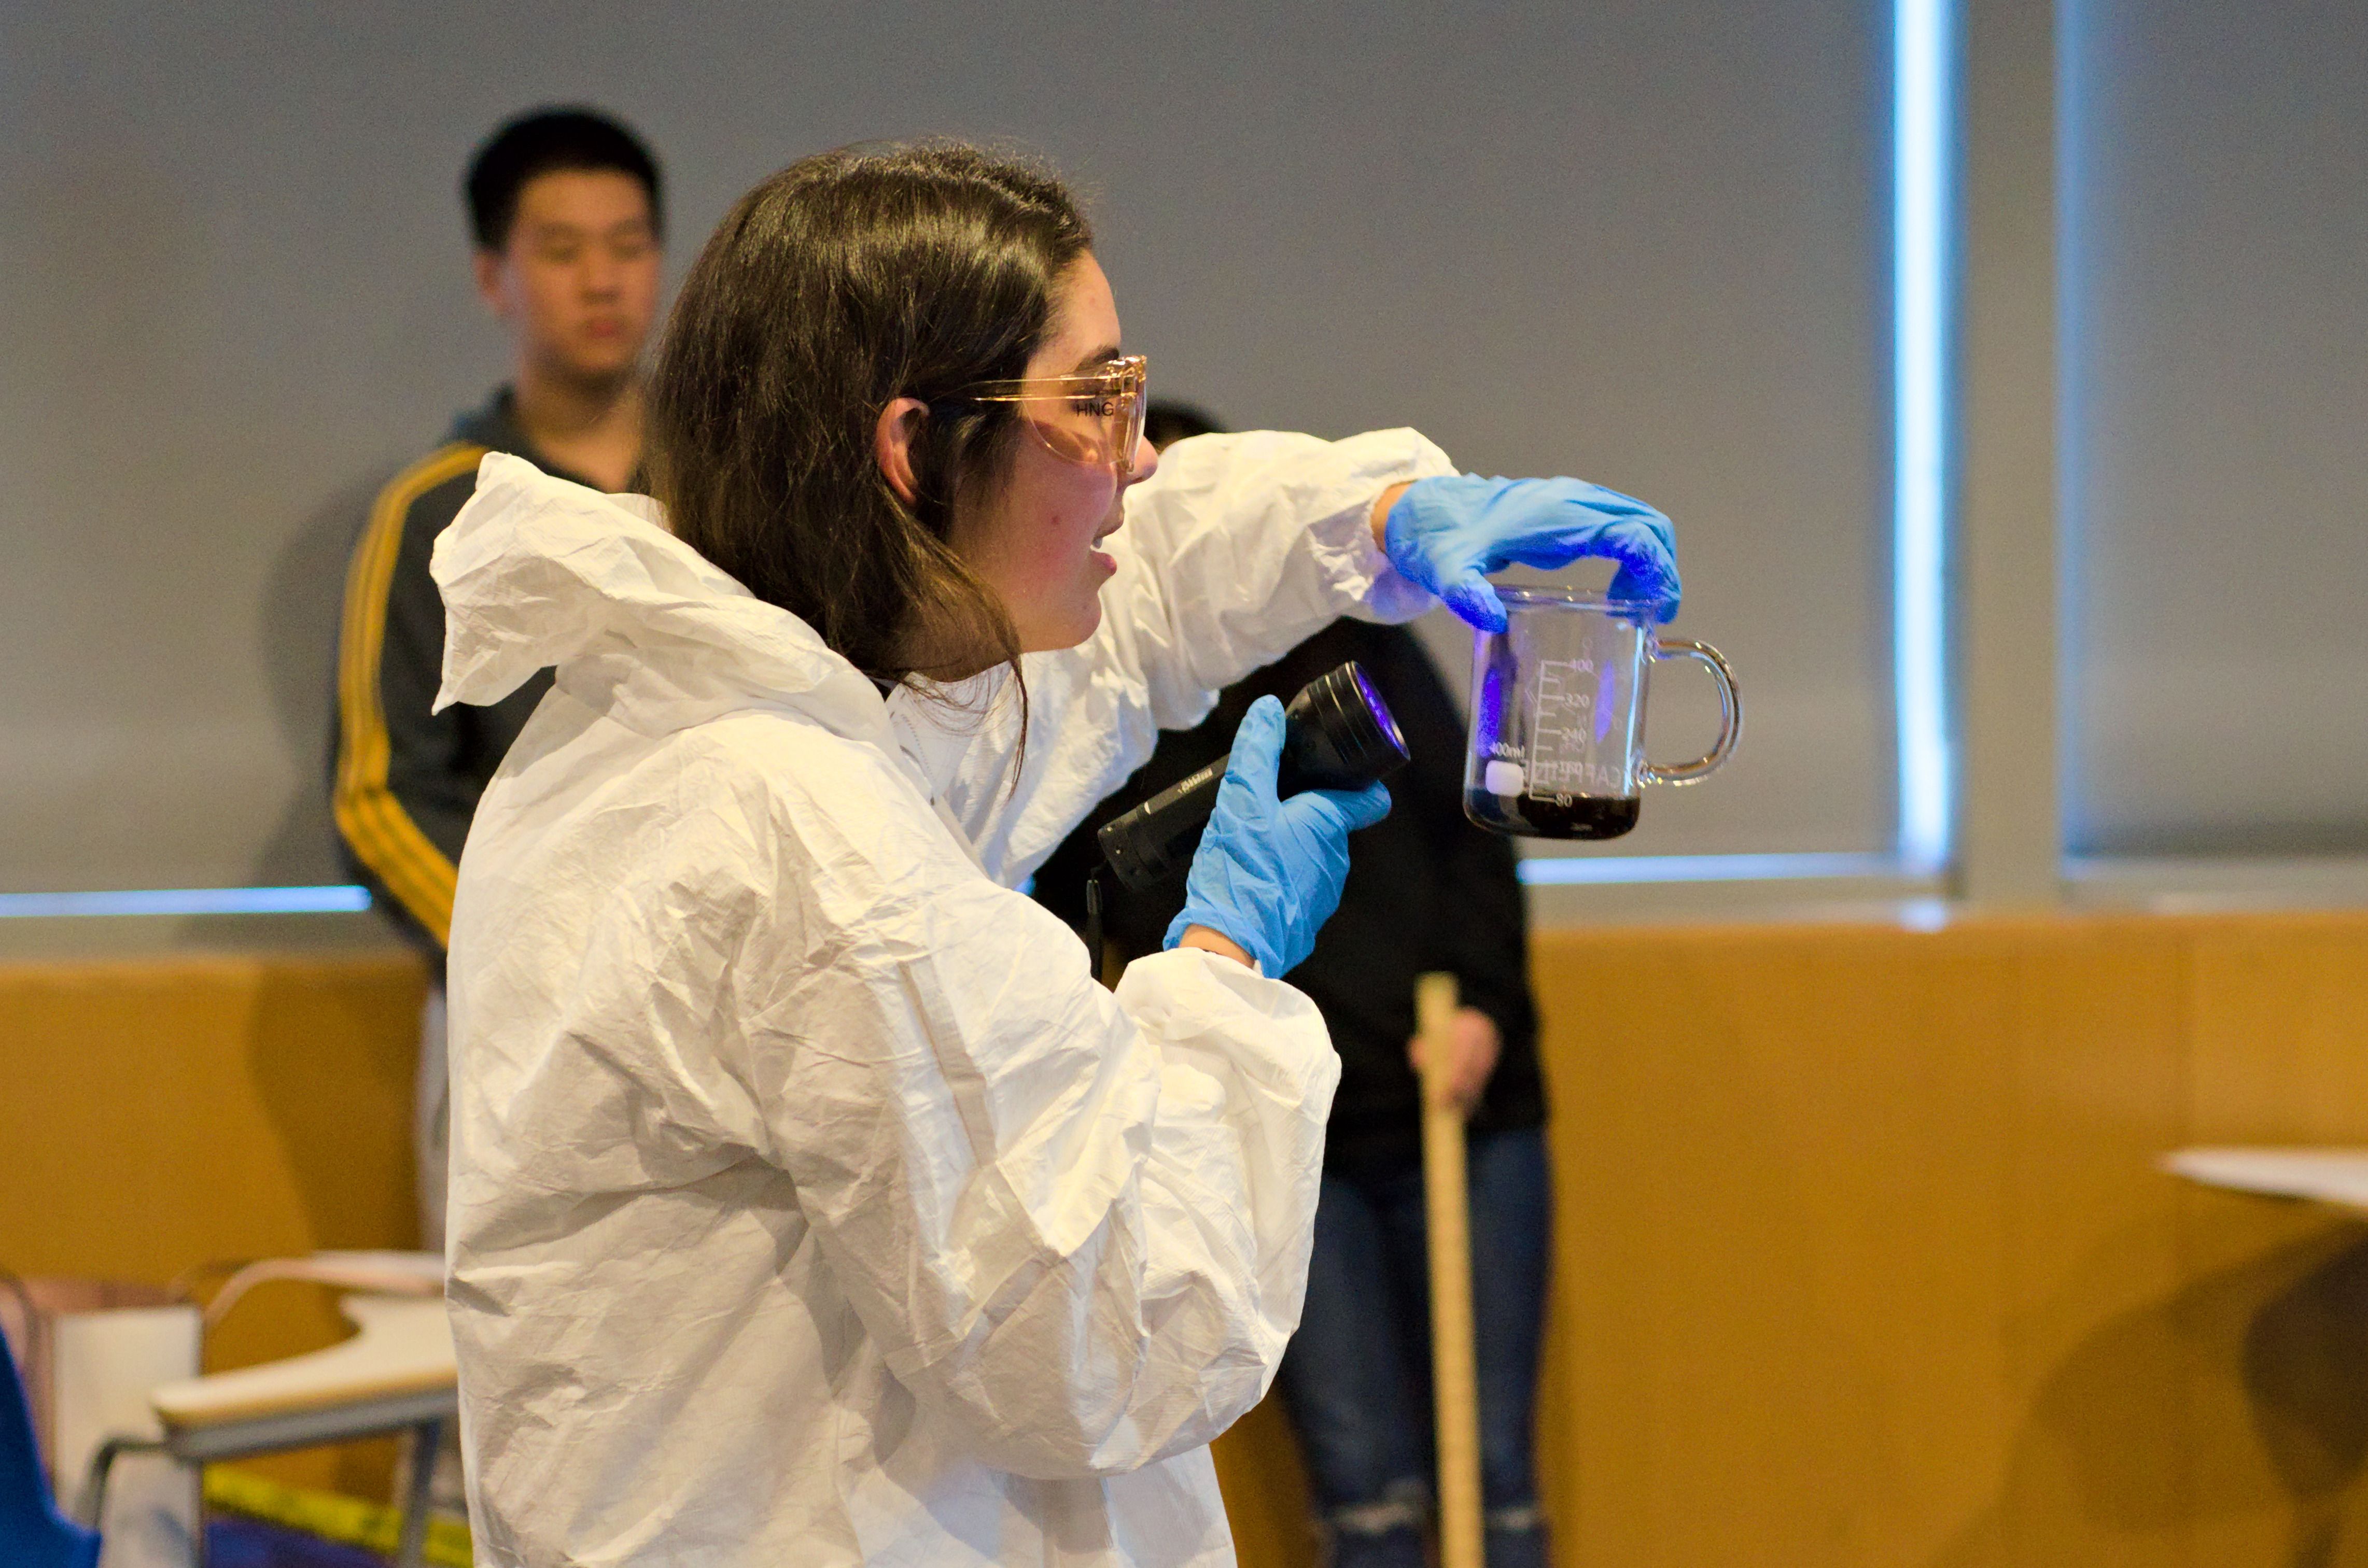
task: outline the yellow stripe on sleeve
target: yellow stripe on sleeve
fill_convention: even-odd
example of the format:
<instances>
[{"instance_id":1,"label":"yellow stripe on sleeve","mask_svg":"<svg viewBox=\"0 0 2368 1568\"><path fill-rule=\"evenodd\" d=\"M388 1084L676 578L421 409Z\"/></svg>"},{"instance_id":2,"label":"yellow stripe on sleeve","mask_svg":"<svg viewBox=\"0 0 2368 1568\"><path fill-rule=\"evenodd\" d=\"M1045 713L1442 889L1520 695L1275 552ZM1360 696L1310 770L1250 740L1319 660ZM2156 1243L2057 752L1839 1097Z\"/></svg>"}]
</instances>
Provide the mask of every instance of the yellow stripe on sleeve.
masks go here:
<instances>
[{"instance_id":1,"label":"yellow stripe on sleeve","mask_svg":"<svg viewBox=\"0 0 2368 1568\"><path fill-rule=\"evenodd\" d=\"M335 820L350 847L420 925L441 943L448 942L456 876L454 865L415 822L388 787L391 750L380 681L388 605L408 511L423 494L476 468L487 449L472 443L452 443L400 473L380 494L350 562L345 594L338 665L340 733L333 805Z\"/></svg>"}]
</instances>

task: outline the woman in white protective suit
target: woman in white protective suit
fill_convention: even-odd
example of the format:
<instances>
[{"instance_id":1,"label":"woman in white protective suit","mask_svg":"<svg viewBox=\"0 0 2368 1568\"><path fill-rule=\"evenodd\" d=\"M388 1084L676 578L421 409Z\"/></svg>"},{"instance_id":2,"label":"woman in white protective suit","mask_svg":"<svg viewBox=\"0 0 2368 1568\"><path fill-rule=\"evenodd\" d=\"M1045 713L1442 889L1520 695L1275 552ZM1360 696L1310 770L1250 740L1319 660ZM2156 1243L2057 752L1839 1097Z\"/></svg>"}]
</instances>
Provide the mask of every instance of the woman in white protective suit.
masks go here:
<instances>
[{"instance_id":1,"label":"woman in white protective suit","mask_svg":"<svg viewBox=\"0 0 2368 1568\"><path fill-rule=\"evenodd\" d=\"M1270 702L1246 721L1169 948L1101 989L1076 938L1013 887L1152 749L1156 729L1196 722L1221 688L1342 614L1404 619L1443 595L1477 620L1496 612L1482 574L1510 561L1614 555L1632 587L1676 593L1667 522L1645 506L1577 482L1476 480L1410 430L1327 442L1277 433L1202 438L1156 460L1139 437L1143 381L1075 202L1052 176L970 148L931 144L815 156L764 182L730 212L685 281L651 387L655 501L596 494L495 454L433 556L449 614L443 701L490 702L549 665L558 678L483 800L461 865L450 952L454 1110L450 1280L477 1552L484 1564L1227 1563L1234 1558L1206 1444L1262 1396L1298 1315L1335 1062L1319 1016L1282 981L1338 899L1349 832L1386 810L1385 793L1275 795L1281 715Z\"/></svg>"}]
</instances>

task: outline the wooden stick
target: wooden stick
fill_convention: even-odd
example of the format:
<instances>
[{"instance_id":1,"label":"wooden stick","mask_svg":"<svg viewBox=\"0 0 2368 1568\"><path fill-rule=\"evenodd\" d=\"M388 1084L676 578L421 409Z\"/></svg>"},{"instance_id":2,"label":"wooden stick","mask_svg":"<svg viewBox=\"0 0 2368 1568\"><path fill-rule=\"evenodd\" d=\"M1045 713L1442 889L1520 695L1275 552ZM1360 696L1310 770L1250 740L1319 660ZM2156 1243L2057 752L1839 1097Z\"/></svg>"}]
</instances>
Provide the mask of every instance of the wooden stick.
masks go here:
<instances>
[{"instance_id":1,"label":"wooden stick","mask_svg":"<svg viewBox=\"0 0 2368 1568\"><path fill-rule=\"evenodd\" d=\"M1423 1105L1423 1158L1426 1189L1441 1568L1484 1568L1484 1547L1463 1112L1452 1095L1453 1023L1459 1002L1455 976L1431 971L1417 978L1417 1001Z\"/></svg>"}]
</instances>

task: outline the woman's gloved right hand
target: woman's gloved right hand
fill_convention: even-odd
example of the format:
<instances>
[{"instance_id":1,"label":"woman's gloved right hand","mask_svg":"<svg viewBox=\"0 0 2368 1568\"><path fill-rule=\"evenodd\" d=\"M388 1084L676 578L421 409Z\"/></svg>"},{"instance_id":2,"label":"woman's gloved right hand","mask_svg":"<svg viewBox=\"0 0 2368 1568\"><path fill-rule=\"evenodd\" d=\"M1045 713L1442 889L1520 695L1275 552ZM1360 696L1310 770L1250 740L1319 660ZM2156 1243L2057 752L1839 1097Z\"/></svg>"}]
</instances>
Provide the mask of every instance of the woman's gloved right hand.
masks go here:
<instances>
[{"instance_id":1,"label":"woman's gloved right hand","mask_svg":"<svg viewBox=\"0 0 2368 1568\"><path fill-rule=\"evenodd\" d=\"M1216 804L1190 869L1186 903L1167 931L1164 946L1174 949L1189 927L1200 925L1226 937L1252 954L1267 977L1281 977L1309 956L1317 932L1338 906L1349 865L1347 835L1381 821L1391 806L1387 789L1377 782L1357 791L1308 790L1280 800L1277 782L1286 723L1281 700L1269 695L1255 701L1237 730Z\"/></svg>"}]
</instances>

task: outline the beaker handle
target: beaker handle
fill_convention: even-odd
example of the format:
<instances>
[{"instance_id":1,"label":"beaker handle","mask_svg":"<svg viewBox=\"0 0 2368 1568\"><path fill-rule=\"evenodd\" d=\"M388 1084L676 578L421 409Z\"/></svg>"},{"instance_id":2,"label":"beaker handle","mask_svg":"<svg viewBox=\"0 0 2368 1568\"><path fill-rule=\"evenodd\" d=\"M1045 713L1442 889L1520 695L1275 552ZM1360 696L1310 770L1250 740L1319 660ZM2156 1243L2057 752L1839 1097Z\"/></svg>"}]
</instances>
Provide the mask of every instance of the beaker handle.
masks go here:
<instances>
[{"instance_id":1,"label":"beaker handle","mask_svg":"<svg viewBox=\"0 0 2368 1568\"><path fill-rule=\"evenodd\" d=\"M1696 782L1714 771L1727 760L1740 736L1743 721L1742 706L1733 673L1718 651L1707 644L1688 639L1655 639L1652 645L1653 659L1686 658L1698 661L1708 668L1718 688L1721 709L1721 729L1710 752L1698 759L1668 767L1645 762L1643 772L1645 782L1681 785Z\"/></svg>"}]
</instances>

